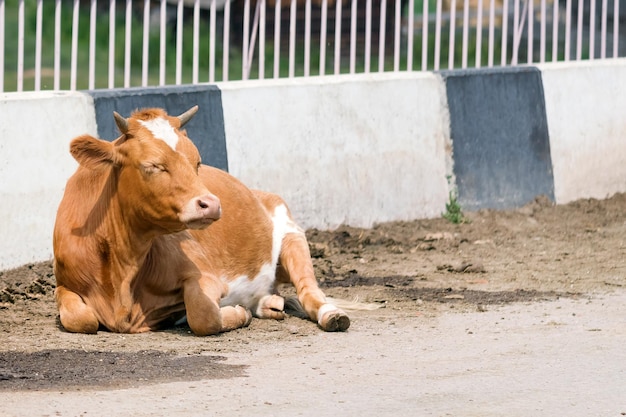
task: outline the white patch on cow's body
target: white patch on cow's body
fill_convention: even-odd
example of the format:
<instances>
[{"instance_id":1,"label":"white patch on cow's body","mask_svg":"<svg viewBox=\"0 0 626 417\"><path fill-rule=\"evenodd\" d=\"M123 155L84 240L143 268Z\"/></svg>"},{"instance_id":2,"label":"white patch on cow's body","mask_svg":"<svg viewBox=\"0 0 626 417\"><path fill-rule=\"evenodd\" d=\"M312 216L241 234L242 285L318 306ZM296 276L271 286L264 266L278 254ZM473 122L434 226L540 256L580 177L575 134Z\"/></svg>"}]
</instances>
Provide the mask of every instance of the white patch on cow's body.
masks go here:
<instances>
[{"instance_id":1,"label":"white patch on cow's body","mask_svg":"<svg viewBox=\"0 0 626 417\"><path fill-rule=\"evenodd\" d=\"M289 216L285 205L281 204L275 208L272 218L273 226L273 237L272 260L273 264L277 264L282 245L282 241L285 235L291 233L303 233L303 231Z\"/></svg>"},{"instance_id":2,"label":"white patch on cow's body","mask_svg":"<svg viewBox=\"0 0 626 417\"><path fill-rule=\"evenodd\" d=\"M175 150L178 142L178 136L176 132L172 126L166 119L162 118L157 118L150 120L146 121L140 120L139 122L150 131L155 138L162 140L168 144L171 148Z\"/></svg>"},{"instance_id":3,"label":"white patch on cow's body","mask_svg":"<svg viewBox=\"0 0 626 417\"><path fill-rule=\"evenodd\" d=\"M322 325L322 320L325 314L326 314L333 311L339 310L339 308L332 304L328 304L324 304L319 308L318 313L318 323L321 327Z\"/></svg>"},{"instance_id":4,"label":"white patch on cow's body","mask_svg":"<svg viewBox=\"0 0 626 417\"><path fill-rule=\"evenodd\" d=\"M272 236L272 249L270 262L262 266L258 274L251 279L247 276L239 276L232 280L225 277L229 287L229 294L220 301L221 306L234 305L243 305L258 315L257 310L259 301L264 297L273 293L276 276L276 270L284 236L290 233L303 233L303 230L297 226L289 216L287 210L286 206L281 204L275 208L272 218L273 227Z\"/></svg>"},{"instance_id":5,"label":"white patch on cow's body","mask_svg":"<svg viewBox=\"0 0 626 417\"><path fill-rule=\"evenodd\" d=\"M256 313L258 303L262 297L272 293L274 285L276 272L276 265L266 264L262 266L258 275L252 279L247 276L240 276L228 283L229 289L229 293L220 302L220 306L229 306L241 305L246 307Z\"/></svg>"}]
</instances>

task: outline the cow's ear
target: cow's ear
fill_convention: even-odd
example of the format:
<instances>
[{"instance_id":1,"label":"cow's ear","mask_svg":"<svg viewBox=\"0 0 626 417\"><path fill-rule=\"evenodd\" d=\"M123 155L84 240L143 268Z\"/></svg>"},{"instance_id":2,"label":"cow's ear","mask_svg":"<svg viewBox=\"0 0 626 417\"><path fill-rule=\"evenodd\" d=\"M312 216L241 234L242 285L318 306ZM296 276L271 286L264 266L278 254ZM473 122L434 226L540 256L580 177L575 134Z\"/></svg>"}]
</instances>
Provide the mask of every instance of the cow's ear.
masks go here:
<instances>
[{"instance_id":1,"label":"cow's ear","mask_svg":"<svg viewBox=\"0 0 626 417\"><path fill-rule=\"evenodd\" d=\"M80 165L90 168L94 168L106 166L114 164L116 153L113 144L109 142L95 138L89 135L82 135L72 140L70 147L70 152Z\"/></svg>"}]
</instances>

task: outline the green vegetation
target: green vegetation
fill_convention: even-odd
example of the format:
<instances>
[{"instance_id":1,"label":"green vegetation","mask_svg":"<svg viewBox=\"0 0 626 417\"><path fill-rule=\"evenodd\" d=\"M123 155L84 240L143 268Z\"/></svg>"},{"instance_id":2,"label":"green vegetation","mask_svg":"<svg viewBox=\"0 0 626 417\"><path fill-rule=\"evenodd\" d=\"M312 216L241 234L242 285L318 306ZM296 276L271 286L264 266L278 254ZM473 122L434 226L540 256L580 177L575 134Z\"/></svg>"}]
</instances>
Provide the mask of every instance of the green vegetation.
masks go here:
<instances>
[{"instance_id":1,"label":"green vegetation","mask_svg":"<svg viewBox=\"0 0 626 417\"><path fill-rule=\"evenodd\" d=\"M456 224L467 223L468 221L463 214L461 207L458 202L455 193L451 191L449 195L449 200L446 204L446 212L442 216L446 219L452 223Z\"/></svg>"}]
</instances>

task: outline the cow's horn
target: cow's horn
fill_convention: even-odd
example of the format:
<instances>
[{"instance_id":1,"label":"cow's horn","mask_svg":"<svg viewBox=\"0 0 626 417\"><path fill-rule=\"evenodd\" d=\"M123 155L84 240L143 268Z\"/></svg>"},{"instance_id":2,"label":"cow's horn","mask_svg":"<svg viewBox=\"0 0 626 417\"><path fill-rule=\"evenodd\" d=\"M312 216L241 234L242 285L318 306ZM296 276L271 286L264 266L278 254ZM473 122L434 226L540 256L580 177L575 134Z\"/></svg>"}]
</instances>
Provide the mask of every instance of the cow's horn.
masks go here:
<instances>
[{"instance_id":1,"label":"cow's horn","mask_svg":"<svg viewBox=\"0 0 626 417\"><path fill-rule=\"evenodd\" d=\"M195 115L198 110L198 106L196 105L191 108L179 116L177 117L180 121L180 126L181 128Z\"/></svg>"},{"instance_id":2,"label":"cow's horn","mask_svg":"<svg viewBox=\"0 0 626 417\"><path fill-rule=\"evenodd\" d=\"M123 117L121 115L114 111L113 113L116 124L122 134L126 134L128 131L128 121Z\"/></svg>"}]
</instances>

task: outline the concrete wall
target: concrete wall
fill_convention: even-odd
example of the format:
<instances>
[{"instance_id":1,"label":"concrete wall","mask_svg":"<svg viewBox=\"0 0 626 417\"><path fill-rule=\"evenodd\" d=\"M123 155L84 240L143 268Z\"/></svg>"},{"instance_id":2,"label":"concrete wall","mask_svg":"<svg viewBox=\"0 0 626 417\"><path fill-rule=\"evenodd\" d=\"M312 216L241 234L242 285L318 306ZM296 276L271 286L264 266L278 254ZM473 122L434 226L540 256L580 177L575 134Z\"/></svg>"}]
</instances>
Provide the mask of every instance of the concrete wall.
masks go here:
<instances>
[{"instance_id":1,"label":"concrete wall","mask_svg":"<svg viewBox=\"0 0 626 417\"><path fill-rule=\"evenodd\" d=\"M618 60L585 62L581 63L544 65L540 67L542 75L553 165L555 196L557 202L562 204L581 198L605 198L619 192L626 191L626 90L626 60Z\"/></svg>"},{"instance_id":2,"label":"concrete wall","mask_svg":"<svg viewBox=\"0 0 626 417\"><path fill-rule=\"evenodd\" d=\"M454 151L454 171L460 205L469 211L483 208L506 209L523 205L538 195L545 195L554 200L554 190L550 146L540 70L530 67L507 68L444 72L450 113L451 134Z\"/></svg>"},{"instance_id":3,"label":"concrete wall","mask_svg":"<svg viewBox=\"0 0 626 417\"><path fill-rule=\"evenodd\" d=\"M0 94L0 217L0 270L7 269L31 262L46 260L52 258L52 234L56 210L61 199L67 178L72 174L77 165L69 153L69 143L73 137L85 133L96 134L95 112L92 100L88 95L68 92L62 93L41 92L20 94L16 93Z\"/></svg>"},{"instance_id":4,"label":"concrete wall","mask_svg":"<svg viewBox=\"0 0 626 417\"><path fill-rule=\"evenodd\" d=\"M298 221L305 227L334 228L342 224L370 227L377 222L431 217L440 215L448 198L446 175L446 142L448 138L447 115L442 80L438 75L427 73L315 78L298 81L254 82L222 85L222 93L230 172L251 186L277 192L285 198Z\"/></svg>"},{"instance_id":5,"label":"concrete wall","mask_svg":"<svg viewBox=\"0 0 626 417\"><path fill-rule=\"evenodd\" d=\"M303 227L333 228L341 224L369 226L379 222L440 216L451 190L458 188L459 200L465 209L519 207L541 193L560 203L588 197L602 198L626 190L626 155L625 126L621 116L626 100L620 92L626 85L626 60L516 68L434 73L377 74L177 87L65 93L7 93L0 95L0 210L3 220L0 224L0 270L51 258L51 237L57 207L67 179L77 166L68 151L69 140L83 132L112 139L117 135L111 113L114 109L126 117L135 107L160 106L175 115L198 103L201 111L186 127L208 163L230 171L250 186L282 194Z\"/></svg>"}]
</instances>

